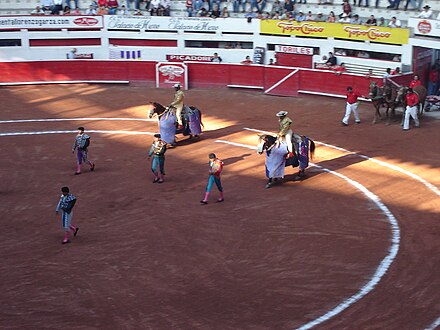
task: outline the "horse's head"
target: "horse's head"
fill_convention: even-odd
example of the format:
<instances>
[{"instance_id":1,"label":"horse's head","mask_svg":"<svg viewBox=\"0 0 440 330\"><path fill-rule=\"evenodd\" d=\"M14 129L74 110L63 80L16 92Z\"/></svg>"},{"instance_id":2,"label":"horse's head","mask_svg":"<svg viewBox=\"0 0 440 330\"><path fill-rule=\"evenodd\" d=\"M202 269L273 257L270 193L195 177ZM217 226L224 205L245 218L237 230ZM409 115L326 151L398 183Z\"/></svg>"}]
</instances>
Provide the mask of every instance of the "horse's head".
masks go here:
<instances>
[{"instance_id":1,"label":"horse's head","mask_svg":"<svg viewBox=\"0 0 440 330\"><path fill-rule=\"evenodd\" d=\"M376 97L378 95L379 87L377 83L375 82L371 82L369 86L369 94L370 98Z\"/></svg>"},{"instance_id":2,"label":"horse's head","mask_svg":"<svg viewBox=\"0 0 440 330\"><path fill-rule=\"evenodd\" d=\"M261 154L266 150L266 151L270 150L273 145L274 145L276 141L276 137L273 136L268 134L261 134L263 135L259 135L259 142L257 147L257 151L260 155Z\"/></svg>"},{"instance_id":3,"label":"horse's head","mask_svg":"<svg viewBox=\"0 0 440 330\"><path fill-rule=\"evenodd\" d=\"M155 114L159 115L165 111L165 109L160 103L154 102L150 102L150 109L148 113L148 118L153 118L151 117Z\"/></svg>"},{"instance_id":4,"label":"horse's head","mask_svg":"<svg viewBox=\"0 0 440 330\"><path fill-rule=\"evenodd\" d=\"M406 95L407 91L407 87L403 86L402 86L398 88L397 91L396 97L395 101L397 102L401 102L404 98Z\"/></svg>"}]
</instances>

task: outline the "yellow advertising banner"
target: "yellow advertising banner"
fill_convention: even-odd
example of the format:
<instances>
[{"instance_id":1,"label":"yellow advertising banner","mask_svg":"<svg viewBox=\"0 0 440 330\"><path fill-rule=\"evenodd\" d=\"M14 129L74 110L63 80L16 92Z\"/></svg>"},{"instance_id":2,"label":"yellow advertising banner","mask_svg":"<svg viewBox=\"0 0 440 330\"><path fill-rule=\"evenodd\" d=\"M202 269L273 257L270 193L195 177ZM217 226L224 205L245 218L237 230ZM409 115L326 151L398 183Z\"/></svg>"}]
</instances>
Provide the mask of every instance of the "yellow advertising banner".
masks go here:
<instances>
[{"instance_id":1,"label":"yellow advertising banner","mask_svg":"<svg viewBox=\"0 0 440 330\"><path fill-rule=\"evenodd\" d=\"M409 29L371 26L356 25L340 23L314 22L309 21L305 22L301 22L282 20L260 20L260 33L264 34L283 35L290 35L319 38L330 37L352 40L368 41L380 43L395 44L407 44L409 37Z\"/></svg>"}]
</instances>

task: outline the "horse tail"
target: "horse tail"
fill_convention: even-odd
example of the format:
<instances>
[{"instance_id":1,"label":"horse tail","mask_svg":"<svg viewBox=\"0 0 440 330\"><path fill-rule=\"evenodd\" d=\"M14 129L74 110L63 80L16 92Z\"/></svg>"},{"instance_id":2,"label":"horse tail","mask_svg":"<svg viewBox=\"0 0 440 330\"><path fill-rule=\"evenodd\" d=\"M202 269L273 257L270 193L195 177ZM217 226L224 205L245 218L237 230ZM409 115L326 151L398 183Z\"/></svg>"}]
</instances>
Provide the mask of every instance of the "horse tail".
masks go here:
<instances>
[{"instance_id":1,"label":"horse tail","mask_svg":"<svg viewBox=\"0 0 440 330\"><path fill-rule=\"evenodd\" d=\"M310 157L312 161L314 156L316 146L313 140L311 139L309 139L310 143L310 147L309 152L310 150Z\"/></svg>"},{"instance_id":2,"label":"horse tail","mask_svg":"<svg viewBox=\"0 0 440 330\"><path fill-rule=\"evenodd\" d=\"M202 113L198 108L199 117L201 126L204 128L204 125L202 121Z\"/></svg>"}]
</instances>

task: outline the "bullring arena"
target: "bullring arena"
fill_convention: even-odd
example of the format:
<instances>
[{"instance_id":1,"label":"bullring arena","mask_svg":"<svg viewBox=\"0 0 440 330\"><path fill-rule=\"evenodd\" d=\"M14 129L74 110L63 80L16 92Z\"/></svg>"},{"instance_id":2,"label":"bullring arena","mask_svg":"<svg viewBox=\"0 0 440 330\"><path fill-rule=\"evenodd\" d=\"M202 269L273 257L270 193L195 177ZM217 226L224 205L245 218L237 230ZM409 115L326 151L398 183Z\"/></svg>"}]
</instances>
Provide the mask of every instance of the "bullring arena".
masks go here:
<instances>
[{"instance_id":1,"label":"bullring arena","mask_svg":"<svg viewBox=\"0 0 440 330\"><path fill-rule=\"evenodd\" d=\"M187 103L202 109L205 131L199 140L182 140L166 153L166 175L164 185L153 184L146 156L157 128L157 120L147 120L148 100L168 104L173 90L148 88L143 86L78 84L69 85L1 87L1 154L1 306L0 328L7 329L307 329L436 329L440 324L440 189L440 154L438 120L429 116L422 119L421 128L403 132L398 122L370 125L374 110L368 102L360 105L361 124L341 127L340 123L345 107L345 100L305 95L288 98L241 90L195 88L185 91ZM296 131L307 135L318 143L315 157L305 179L296 181L294 169L288 169L284 183L265 190L264 156L255 153L258 131L276 132L277 121L274 115L280 109L288 110ZM82 229L72 243L64 246L60 244L60 219L54 212L60 188L67 184L78 198L74 219ZM207 155L214 151L225 163L223 178L226 202L199 205L207 179ZM89 156L96 162L96 171L74 176L75 161L71 148L77 126L85 126L92 139Z\"/></svg>"}]
</instances>

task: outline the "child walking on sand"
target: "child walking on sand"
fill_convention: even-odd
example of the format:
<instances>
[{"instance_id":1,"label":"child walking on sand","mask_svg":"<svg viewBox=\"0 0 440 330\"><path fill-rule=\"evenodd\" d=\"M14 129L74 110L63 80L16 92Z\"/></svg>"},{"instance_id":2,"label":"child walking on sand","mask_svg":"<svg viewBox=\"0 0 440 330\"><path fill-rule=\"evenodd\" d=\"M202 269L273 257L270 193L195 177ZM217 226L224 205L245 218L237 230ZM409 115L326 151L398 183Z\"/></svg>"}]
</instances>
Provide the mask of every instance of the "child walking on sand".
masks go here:
<instances>
[{"instance_id":1,"label":"child walking on sand","mask_svg":"<svg viewBox=\"0 0 440 330\"><path fill-rule=\"evenodd\" d=\"M215 183L219 191L219 197L217 202L223 202L224 200L223 192L223 188L221 184L221 180L220 175L222 171L223 167L223 163L220 159L219 160L213 152L209 156L209 173L208 182L203 200L200 201L201 204L208 204L208 200L213 184Z\"/></svg>"},{"instance_id":2,"label":"child walking on sand","mask_svg":"<svg viewBox=\"0 0 440 330\"><path fill-rule=\"evenodd\" d=\"M56 208L56 213L57 215L61 209L62 215L62 224L65 231L65 237L61 244L70 243L69 236L71 230L76 238L79 228L71 224L73 214L72 210L76 202L76 197L72 194L70 194L69 188L66 186L61 188L62 194Z\"/></svg>"}]
</instances>

